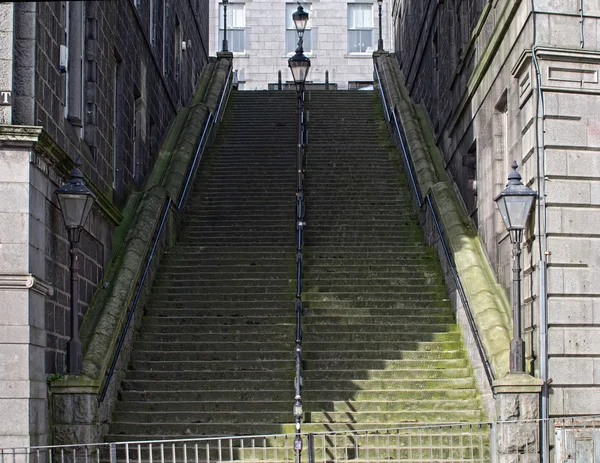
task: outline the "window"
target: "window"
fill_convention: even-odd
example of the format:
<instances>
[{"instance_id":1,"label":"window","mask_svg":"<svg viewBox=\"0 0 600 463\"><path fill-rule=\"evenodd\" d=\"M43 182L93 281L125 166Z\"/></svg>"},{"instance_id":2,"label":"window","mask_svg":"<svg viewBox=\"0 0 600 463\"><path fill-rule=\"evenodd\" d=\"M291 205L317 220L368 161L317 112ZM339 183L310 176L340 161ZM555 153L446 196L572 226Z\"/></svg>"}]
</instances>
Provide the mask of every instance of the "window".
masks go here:
<instances>
[{"instance_id":1,"label":"window","mask_svg":"<svg viewBox=\"0 0 600 463\"><path fill-rule=\"evenodd\" d=\"M178 88L181 84L181 78L182 56L182 43L183 39L182 30L181 24L177 16L175 16L175 26L174 41L173 45L174 47L173 54L174 58L175 78Z\"/></svg>"},{"instance_id":2,"label":"window","mask_svg":"<svg viewBox=\"0 0 600 463\"><path fill-rule=\"evenodd\" d=\"M355 4L348 4L348 51L351 53L373 52L373 4Z\"/></svg>"},{"instance_id":3,"label":"window","mask_svg":"<svg viewBox=\"0 0 600 463\"><path fill-rule=\"evenodd\" d=\"M123 137L123 123L124 99L124 77L123 62L121 58L115 50L114 57L113 92L113 155L112 159L113 181L112 185L118 199L122 182L122 162L123 146L124 142Z\"/></svg>"},{"instance_id":4,"label":"window","mask_svg":"<svg viewBox=\"0 0 600 463\"><path fill-rule=\"evenodd\" d=\"M298 43L298 37L292 15L297 9L297 3L288 3L286 6L286 53L295 53ZM312 26L312 17L311 4L302 4L303 8L309 15L309 20L305 29L303 40L303 48L305 52L310 53L313 49L311 28Z\"/></svg>"},{"instance_id":5,"label":"window","mask_svg":"<svg viewBox=\"0 0 600 463\"><path fill-rule=\"evenodd\" d=\"M233 52L244 52L246 48L245 39L245 10L243 4L235 4L229 3L227 7L227 31L228 51ZM223 5L219 4L219 48L223 40L224 20L223 13Z\"/></svg>"},{"instance_id":6,"label":"window","mask_svg":"<svg viewBox=\"0 0 600 463\"><path fill-rule=\"evenodd\" d=\"M67 2L67 9L66 13L67 17L66 35L67 51L68 55L66 71L66 96L65 115L72 125L81 128L83 125L84 81L84 2Z\"/></svg>"}]
</instances>

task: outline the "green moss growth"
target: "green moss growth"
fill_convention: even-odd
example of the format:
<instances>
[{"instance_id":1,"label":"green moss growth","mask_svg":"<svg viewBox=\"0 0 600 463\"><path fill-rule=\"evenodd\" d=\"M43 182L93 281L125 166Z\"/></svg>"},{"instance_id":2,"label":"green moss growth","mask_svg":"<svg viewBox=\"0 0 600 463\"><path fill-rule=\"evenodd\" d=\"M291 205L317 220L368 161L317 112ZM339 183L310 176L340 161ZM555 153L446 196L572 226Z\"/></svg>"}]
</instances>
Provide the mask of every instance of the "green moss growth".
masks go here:
<instances>
[{"instance_id":1,"label":"green moss growth","mask_svg":"<svg viewBox=\"0 0 600 463\"><path fill-rule=\"evenodd\" d=\"M453 258L482 339L483 344L497 378L505 376L509 369L509 361L508 357L512 325L508 301L504 292L499 286L487 259L476 231L471 225L446 172L443 157L436 144L428 118L422 108L417 107L412 103L401 72L393 55L377 57L377 64L384 69L390 83L385 92L391 104L396 105L404 131L409 153L415 169L415 175L423 196L430 195L433 202L447 241L453 254Z\"/></svg>"}]
</instances>

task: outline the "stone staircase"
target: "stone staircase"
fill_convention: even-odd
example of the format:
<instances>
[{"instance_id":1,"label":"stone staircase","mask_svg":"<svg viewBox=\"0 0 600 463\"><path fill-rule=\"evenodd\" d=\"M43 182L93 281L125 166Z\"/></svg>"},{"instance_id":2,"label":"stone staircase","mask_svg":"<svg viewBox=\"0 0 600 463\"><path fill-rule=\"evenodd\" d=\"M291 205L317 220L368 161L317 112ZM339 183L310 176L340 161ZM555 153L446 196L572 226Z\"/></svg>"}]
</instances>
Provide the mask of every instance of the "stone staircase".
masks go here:
<instances>
[{"instance_id":1,"label":"stone staircase","mask_svg":"<svg viewBox=\"0 0 600 463\"><path fill-rule=\"evenodd\" d=\"M293 433L295 245L296 101L294 92L233 92L216 142L205 155L177 244L163 260L110 425L109 441L122 441L226 435ZM306 184L306 249L304 263L304 432L355 431L427 422L472 422L484 419L475 382L447 297L437 257L424 243L399 158L390 143L374 92L307 92L307 108L310 112ZM412 437L388 458L412 461L481 461L465 457L464 449L449 449L443 442L463 442L463 437L441 430L425 442L430 457L414 458ZM352 453L357 440L351 435L340 440L340 447L320 454L332 461ZM381 443L351 459L377 461L386 444ZM282 460L279 444L272 444L264 459ZM236 454L252 461L247 450Z\"/></svg>"},{"instance_id":2,"label":"stone staircase","mask_svg":"<svg viewBox=\"0 0 600 463\"><path fill-rule=\"evenodd\" d=\"M295 92L233 92L216 141L205 155L177 244L163 260L133 351L133 355L110 426L109 440L130 440L237 434L282 433L282 423L289 423L293 402L294 288L295 268L296 114Z\"/></svg>"},{"instance_id":3,"label":"stone staircase","mask_svg":"<svg viewBox=\"0 0 600 463\"><path fill-rule=\"evenodd\" d=\"M412 204L409 188L396 151L390 144L377 97L373 92L311 92L307 96L307 108L310 112L309 143L307 157L306 191L307 213L304 304L305 310L305 422L302 431L350 430L365 428L386 428L402 423L478 421L484 419L475 382L447 296L439 264L431 248L425 246Z\"/></svg>"}]
</instances>

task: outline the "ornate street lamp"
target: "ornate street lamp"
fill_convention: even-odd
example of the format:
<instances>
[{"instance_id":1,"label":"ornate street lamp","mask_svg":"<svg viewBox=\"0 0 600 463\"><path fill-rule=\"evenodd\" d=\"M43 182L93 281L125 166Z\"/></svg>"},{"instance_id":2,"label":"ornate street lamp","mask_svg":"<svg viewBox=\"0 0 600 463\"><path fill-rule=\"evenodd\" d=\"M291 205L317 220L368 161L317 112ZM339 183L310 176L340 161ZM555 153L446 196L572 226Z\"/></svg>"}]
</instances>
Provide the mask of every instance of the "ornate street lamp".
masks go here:
<instances>
[{"instance_id":1,"label":"ornate street lamp","mask_svg":"<svg viewBox=\"0 0 600 463\"><path fill-rule=\"evenodd\" d=\"M228 0L222 0L223 6L223 28L224 32L222 44L222 49L223 53L228 51L227 30L227 12Z\"/></svg>"},{"instance_id":2,"label":"ornate street lamp","mask_svg":"<svg viewBox=\"0 0 600 463\"><path fill-rule=\"evenodd\" d=\"M300 48L296 50L295 55L288 60L288 64L292 73L293 78L297 88L299 91L303 91L304 86L309 69L311 64L310 59L306 57L303 53Z\"/></svg>"},{"instance_id":3,"label":"ornate street lamp","mask_svg":"<svg viewBox=\"0 0 600 463\"><path fill-rule=\"evenodd\" d=\"M309 13L305 12L302 6L298 4L298 9L292 15L293 20L299 37L302 41L309 17ZM299 43L302 44L302 42Z\"/></svg>"},{"instance_id":4,"label":"ornate street lamp","mask_svg":"<svg viewBox=\"0 0 600 463\"><path fill-rule=\"evenodd\" d=\"M513 310L513 337L510 347L510 373L525 373L524 341L521 336L521 269L520 265L521 243L527 219L533 207L534 202L537 197L537 193L524 185L521 180L522 176L517 172L518 164L513 162L512 167L513 171L509 174L506 188L494 198L510 237L513 247L513 298L512 302Z\"/></svg>"},{"instance_id":5,"label":"ornate street lamp","mask_svg":"<svg viewBox=\"0 0 600 463\"><path fill-rule=\"evenodd\" d=\"M93 194L86 185L80 167L82 162L78 160L69 180L61 187L56 190L62 216L67 229L70 246L69 252L70 256L70 299L71 321L71 339L67 342L68 374L81 374L83 361L81 344L79 340L79 323L78 319L79 313L78 305L79 295L79 281L78 272L79 268L77 244L80 238L81 231L87 219L95 198Z\"/></svg>"},{"instance_id":6,"label":"ornate street lamp","mask_svg":"<svg viewBox=\"0 0 600 463\"><path fill-rule=\"evenodd\" d=\"M383 0L377 0L379 16L379 32L378 47L377 51L380 52L384 51L383 45L382 30L382 8Z\"/></svg>"}]
</instances>

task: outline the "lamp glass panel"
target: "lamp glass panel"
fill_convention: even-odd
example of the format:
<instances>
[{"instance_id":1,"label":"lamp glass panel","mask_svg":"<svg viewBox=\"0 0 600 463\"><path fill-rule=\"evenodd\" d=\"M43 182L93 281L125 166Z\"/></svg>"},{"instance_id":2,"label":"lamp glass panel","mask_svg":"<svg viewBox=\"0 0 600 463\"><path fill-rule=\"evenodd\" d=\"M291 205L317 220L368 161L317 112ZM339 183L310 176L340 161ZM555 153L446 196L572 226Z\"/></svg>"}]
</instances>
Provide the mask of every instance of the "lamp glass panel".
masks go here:
<instances>
[{"instance_id":1,"label":"lamp glass panel","mask_svg":"<svg viewBox=\"0 0 600 463\"><path fill-rule=\"evenodd\" d=\"M93 195L81 195L59 194L58 197L63 218L66 228L78 227L83 226L86 220L94 201Z\"/></svg>"},{"instance_id":2,"label":"lamp glass panel","mask_svg":"<svg viewBox=\"0 0 600 463\"><path fill-rule=\"evenodd\" d=\"M295 83L300 83L305 82L308 73L309 67L308 61L301 61L297 62L293 62L290 66L291 70Z\"/></svg>"},{"instance_id":3,"label":"lamp glass panel","mask_svg":"<svg viewBox=\"0 0 600 463\"><path fill-rule=\"evenodd\" d=\"M300 14L296 12L293 13L292 17L296 30L301 33L304 32L305 29L307 25L309 18L309 14L305 11L302 12L304 13Z\"/></svg>"},{"instance_id":4,"label":"lamp glass panel","mask_svg":"<svg viewBox=\"0 0 600 463\"><path fill-rule=\"evenodd\" d=\"M527 219L532 205L535 198L534 196L528 196L520 195L518 196L505 196L504 199L506 206L506 210L512 229L525 229Z\"/></svg>"}]
</instances>

